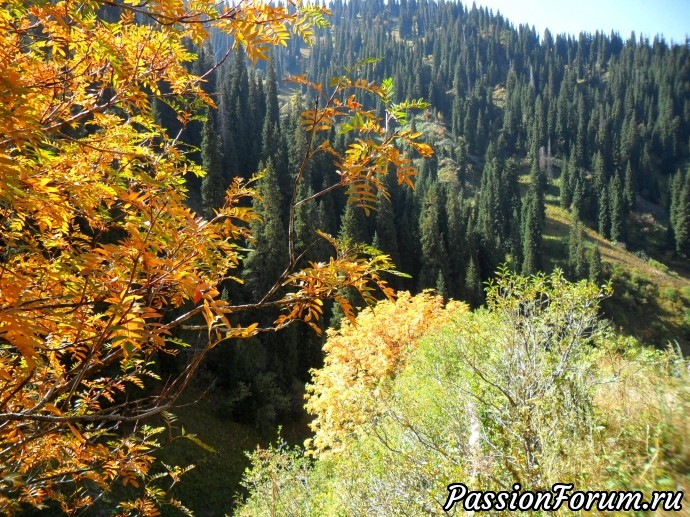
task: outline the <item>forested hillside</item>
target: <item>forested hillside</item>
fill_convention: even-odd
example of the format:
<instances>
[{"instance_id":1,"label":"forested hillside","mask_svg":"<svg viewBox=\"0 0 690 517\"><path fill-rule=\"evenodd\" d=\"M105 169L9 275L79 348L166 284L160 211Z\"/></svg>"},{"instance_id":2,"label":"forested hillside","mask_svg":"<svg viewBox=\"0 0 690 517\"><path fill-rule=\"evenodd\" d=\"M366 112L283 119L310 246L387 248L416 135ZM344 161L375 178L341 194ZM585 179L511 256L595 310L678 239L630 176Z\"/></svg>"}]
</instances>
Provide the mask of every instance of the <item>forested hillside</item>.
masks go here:
<instances>
[{"instance_id":1,"label":"forested hillside","mask_svg":"<svg viewBox=\"0 0 690 517\"><path fill-rule=\"evenodd\" d=\"M250 1L227 5L175 0L144 2L7 2L0 3L0 168L0 511L91 512L155 515L161 506L174 514L223 515L237 505L245 515L292 513L303 515L434 513L446 483L457 477L500 489L516 479L533 488L565 477L583 487L649 490L687 488L687 364L681 353L690 351L690 45L619 34L542 35L491 12L458 2L338 0L323 8L289 1L287 6ZM245 451L274 438L279 427L291 443L309 438L309 461L301 450L257 449L240 487ZM531 328L540 336L522 356L515 351ZM534 393L522 392L515 379L533 383ZM442 394L454 390L461 394L443 407ZM605 477L611 464L620 470L617 479Z\"/></svg>"},{"instance_id":2,"label":"forested hillside","mask_svg":"<svg viewBox=\"0 0 690 517\"><path fill-rule=\"evenodd\" d=\"M312 225L382 249L411 279L395 281L394 286L415 291L436 287L443 295L480 305L483 294L482 284L503 263L524 274L561 267L571 279L588 277L598 281L613 277L623 291L607 310L618 324L661 345L671 338L687 343L687 296L666 292L667 306L652 310L659 318L653 331L631 327L620 314L634 307L619 297L643 298L647 281L672 290L687 287L689 242L688 157L690 150L690 51L687 46L617 34L539 35L526 26L515 27L499 15L453 2L334 2L331 28L321 31L313 48L294 41L276 55L265 71L248 70L241 53L209 80L208 88L220 97L220 108L215 122L220 141L225 182L234 174L248 175L269 159L281 187L265 210L276 209L286 221L288 186L307 140L298 115L314 101L307 88L283 80L299 73L327 88L332 77L341 76L362 60L379 58L356 72L370 82L392 77L396 100L423 98L430 102L431 110L413 120L414 128L423 131L436 153L431 161L419 161L415 192L390 184L391 204L381 197L376 213L369 217L351 207L346 210L343 198L321 201L304 220L305 236ZM304 191L316 191L335 176L335 167L327 160L311 165ZM610 251L603 267L600 256L609 243L636 256L639 274L629 267L613 271ZM201 145L201 128L192 126L185 133L191 145ZM196 204L206 207L212 202L209 192L197 187ZM334 133L334 145L343 149L347 142ZM200 54L207 61L214 50L208 45ZM275 234L272 249L280 249L281 235ZM674 319L662 317L667 308L680 316ZM217 37L213 43L222 50L228 43ZM604 242L579 229L592 228ZM672 278L664 278L665 267L671 268ZM314 250L308 258L324 257Z\"/></svg>"},{"instance_id":3,"label":"forested hillside","mask_svg":"<svg viewBox=\"0 0 690 517\"><path fill-rule=\"evenodd\" d=\"M611 280L614 294L602 302L602 310L618 329L653 346L664 347L671 341L687 350L690 334L690 231L690 47L635 36L597 33L576 36L541 34L482 9L454 2L395 2L355 1L331 3L330 27L319 30L313 47L294 40L254 68L240 51L209 77L206 90L218 100L219 110L205 122L186 127L182 137L202 151L196 158L209 173L202 183L190 183L193 207L208 212L221 201L212 184L227 185L233 175L248 177L258 168L268 167L262 182L265 198L256 211L272 223L264 228L245 264L244 287L233 286L230 296L249 300L278 277L285 263L287 222L291 186L310 138L301 121L301 113L315 105L314 90L290 78L303 77L330 91L335 77L360 77L375 83L391 78L395 101L424 98L432 105L425 114L411 116L412 131L421 131L436 153L429 161L418 158L414 191L388 177L389 200L380 195L371 215L351 204L339 192L297 212L297 247L306 260L326 260L329 250L312 238L317 227L349 241L368 243L390 255L405 277L391 277L393 287L415 293L430 287L442 295L478 307L484 303L484 284L502 264L524 275L561 268L570 280L587 279L599 284ZM221 386L218 414L271 431L277 422L299 418L308 368L320 365L322 340L305 326L214 351L206 372ZM337 179L337 164L326 154L309 164L298 197L309 196ZM218 33L199 51L198 71L208 69L230 42ZM348 146L347 136L333 128L328 139L340 153ZM163 108L158 116L174 135L179 129L172 112ZM337 326L343 316L338 305L326 311L325 326ZM353 304L362 306L362 300L348 290L344 293ZM218 153L209 152L209 138L218 138Z\"/></svg>"}]
</instances>

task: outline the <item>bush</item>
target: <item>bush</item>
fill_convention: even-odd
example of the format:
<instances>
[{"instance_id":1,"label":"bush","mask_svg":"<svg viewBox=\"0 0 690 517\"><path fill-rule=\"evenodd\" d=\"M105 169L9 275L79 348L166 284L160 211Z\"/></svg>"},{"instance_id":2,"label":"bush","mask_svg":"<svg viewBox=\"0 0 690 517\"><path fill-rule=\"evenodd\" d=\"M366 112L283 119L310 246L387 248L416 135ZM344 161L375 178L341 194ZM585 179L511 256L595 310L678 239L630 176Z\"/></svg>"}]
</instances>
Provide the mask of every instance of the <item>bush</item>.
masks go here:
<instances>
[{"instance_id":1,"label":"bush","mask_svg":"<svg viewBox=\"0 0 690 517\"><path fill-rule=\"evenodd\" d=\"M460 309L449 311L450 322L441 327L430 327L376 395L363 398L369 409L355 430L329 427L329 437L337 448L309 451L317 457L312 467L305 464L305 455L273 449L256 455L245 479L258 481L240 515L272 515L271 501L291 500L291 515L442 515L449 482L463 482L472 490L510 490L516 481L525 490L547 490L556 482L573 482L578 490L664 490L688 484L690 446L685 438L690 427L690 378L687 361L675 350L659 352L642 349L634 341L613 335L597 317L600 300L609 293L587 282L567 283L559 273L525 279L502 272L487 291L487 308L471 312ZM330 392L335 408L341 400L356 408L360 396L343 385L338 396ZM325 363L336 365L340 358L330 355ZM396 326L394 314L387 314L389 326ZM358 332L367 332L361 320ZM405 324L406 314L396 324Z\"/></svg>"}]
</instances>

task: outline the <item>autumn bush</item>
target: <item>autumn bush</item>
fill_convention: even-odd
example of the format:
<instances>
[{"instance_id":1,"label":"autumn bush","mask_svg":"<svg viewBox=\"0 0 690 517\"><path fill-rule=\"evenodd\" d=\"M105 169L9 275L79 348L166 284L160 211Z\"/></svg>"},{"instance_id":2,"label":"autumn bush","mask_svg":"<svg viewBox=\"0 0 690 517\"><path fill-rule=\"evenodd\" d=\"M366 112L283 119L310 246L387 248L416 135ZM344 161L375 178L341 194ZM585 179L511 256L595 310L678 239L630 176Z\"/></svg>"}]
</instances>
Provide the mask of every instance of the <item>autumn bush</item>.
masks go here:
<instances>
[{"instance_id":1,"label":"autumn bush","mask_svg":"<svg viewBox=\"0 0 690 517\"><path fill-rule=\"evenodd\" d=\"M405 363L408 356L419 339L432 328L443 325L448 321L450 308L460 312L465 305L456 303L445 306L441 297L428 292L413 296L403 291L396 301L384 301L377 304L375 309L367 308L357 317L356 324L345 321L340 330L328 330L328 339L324 347L325 357L324 367L313 371L312 382L307 385L307 410L315 416L311 426L315 434L311 444L320 452L337 450L341 447L343 439L363 431L362 426L376 417L380 409L379 400L387 396L391 382Z\"/></svg>"},{"instance_id":2,"label":"autumn bush","mask_svg":"<svg viewBox=\"0 0 690 517\"><path fill-rule=\"evenodd\" d=\"M525 489L548 490L556 482L574 483L577 490L663 490L687 488L690 471L686 436L690 427L688 363L676 350L654 351L612 333L598 316L600 302L609 292L587 282L567 283L560 274L523 278L502 271L487 291L487 308L470 312L463 306L442 310L439 324L426 327L414 346L408 346L395 370L380 379L386 390L366 391L353 400L350 390L332 390L325 372L347 371L349 359L342 360L337 345L329 349L325 368L315 373L311 394L327 393L331 404L307 402L315 417L316 447L302 452L277 448L256 451L252 456L253 467L245 474L245 486L251 491L239 515L281 515L281 505L290 500L290 515L442 515L449 483L460 482L475 490L511 490L515 482ZM409 314L396 319L394 313L378 321L376 309L347 332L358 335L357 356L377 356L375 338L368 347L367 334L377 335L384 321L386 329L406 324ZM329 423L338 420L343 406L357 409L359 399L363 403L356 426L335 427ZM334 446L325 448L319 425L326 422L326 441ZM313 463L306 463L305 455L314 454ZM341 335L330 336L335 344ZM367 377L364 371L353 378ZM410 303L427 303L413 298Z\"/></svg>"}]
</instances>

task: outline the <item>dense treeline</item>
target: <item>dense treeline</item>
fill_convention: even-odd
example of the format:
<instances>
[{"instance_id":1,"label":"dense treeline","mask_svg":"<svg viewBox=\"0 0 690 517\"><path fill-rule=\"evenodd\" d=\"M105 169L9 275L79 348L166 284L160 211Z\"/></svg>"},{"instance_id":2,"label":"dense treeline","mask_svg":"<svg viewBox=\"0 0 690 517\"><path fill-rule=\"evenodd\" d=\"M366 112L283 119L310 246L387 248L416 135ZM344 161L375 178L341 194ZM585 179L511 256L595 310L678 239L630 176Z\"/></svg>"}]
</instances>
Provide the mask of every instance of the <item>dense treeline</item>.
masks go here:
<instances>
[{"instance_id":1,"label":"dense treeline","mask_svg":"<svg viewBox=\"0 0 690 517\"><path fill-rule=\"evenodd\" d=\"M297 252L305 251L304 260L325 260L328 251L312 244L316 227L354 242L368 242L390 255L410 279L392 279L393 287L415 291L433 287L444 296L465 300L475 306L483 302L483 283L502 263L525 275L560 264L571 278L603 279L600 250L583 243L583 224L607 238L642 252L687 255L690 244L687 166L690 152L690 47L682 44L615 34L539 35L527 26L514 27L508 20L485 9L453 2L378 1L334 1L331 27L321 31L313 48L294 40L259 68L252 67L238 51L208 77L207 91L215 97L219 109L203 123L194 121L185 128L182 139L202 150L196 157L209 173L202 183L190 177L191 202L198 211L209 213L222 202L222 190L234 175L248 177L258 170L266 171L259 184L263 199L254 206L266 224L256 228L256 240L244 268L245 286L231 296L250 300L277 279L286 263L287 210L294 178L310 138L300 121L300 113L314 102L308 90L283 79L301 73L325 86L363 59L379 57L379 61L357 69L356 74L372 81L392 77L397 99L426 98L433 110L413 121L413 128L424 131L437 152L433 160L420 160L415 192L390 182L391 202L380 196L375 214L367 217L337 194L297 211ZM299 395L308 368L318 364L320 341L304 327L229 350L216 363L225 386L240 394L231 409L232 415L269 415L268 424L277 413L299 407ZM560 250L545 250L542 243L547 199L571 212L573 225ZM627 235L636 224L631 214L641 202L669 228L661 245L636 231L634 240ZM305 196L335 181L337 165L325 154L310 166L298 194ZM218 34L198 52L197 71L209 70L229 42ZM180 127L171 109L159 105L159 117L174 135ZM343 150L347 142L334 132L329 136L333 146ZM336 324L340 317L337 308L328 324ZM247 345L251 358L242 356Z\"/></svg>"}]
</instances>

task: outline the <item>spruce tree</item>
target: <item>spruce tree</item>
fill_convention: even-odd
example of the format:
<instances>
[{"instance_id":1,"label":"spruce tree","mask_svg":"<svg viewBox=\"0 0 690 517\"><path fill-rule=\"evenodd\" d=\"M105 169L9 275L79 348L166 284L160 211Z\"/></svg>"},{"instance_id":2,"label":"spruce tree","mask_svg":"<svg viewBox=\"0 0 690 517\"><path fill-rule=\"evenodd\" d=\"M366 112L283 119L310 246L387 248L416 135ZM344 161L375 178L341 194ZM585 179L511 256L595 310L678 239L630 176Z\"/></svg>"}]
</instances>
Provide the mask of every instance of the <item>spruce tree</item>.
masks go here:
<instances>
[{"instance_id":1,"label":"spruce tree","mask_svg":"<svg viewBox=\"0 0 690 517\"><path fill-rule=\"evenodd\" d=\"M454 297L459 297L464 287L464 278L466 270L466 261L467 251L465 222L463 221L462 206L462 192L455 196L450 193L446 203L446 218L448 222L448 232L446 240L447 244L446 248L448 252L448 281L447 288L449 296Z\"/></svg>"},{"instance_id":2,"label":"spruce tree","mask_svg":"<svg viewBox=\"0 0 690 517\"><path fill-rule=\"evenodd\" d=\"M601 256L600 251L598 246L595 246L589 250L588 257L588 270L589 280L594 283L598 284L602 279L603 270Z\"/></svg>"},{"instance_id":3,"label":"spruce tree","mask_svg":"<svg viewBox=\"0 0 690 517\"><path fill-rule=\"evenodd\" d=\"M390 256L394 263L398 266L400 258L395 220L391 203L388 199L386 199L380 191L377 197L377 206L375 223L376 233L379 242L374 246Z\"/></svg>"},{"instance_id":4,"label":"spruce tree","mask_svg":"<svg viewBox=\"0 0 690 517\"><path fill-rule=\"evenodd\" d=\"M608 187L605 183L599 193L598 202L598 229L600 234L607 239L609 238L610 222L609 199Z\"/></svg>"},{"instance_id":5,"label":"spruce tree","mask_svg":"<svg viewBox=\"0 0 690 517\"><path fill-rule=\"evenodd\" d=\"M254 210L261 220L251 224L254 238L252 249L245 262L245 272L250 298L254 299L261 293L266 293L283 272L288 262L287 242L280 211L282 203L282 196L278 186L277 176L273 164L269 161L257 186L259 197L254 199Z\"/></svg>"},{"instance_id":6,"label":"spruce tree","mask_svg":"<svg viewBox=\"0 0 690 517\"><path fill-rule=\"evenodd\" d=\"M366 230L367 226L363 210L351 203L346 203L344 212L341 218L340 229L338 235L338 239L342 241L347 241L351 243L363 243L368 240Z\"/></svg>"},{"instance_id":7,"label":"spruce tree","mask_svg":"<svg viewBox=\"0 0 690 517\"><path fill-rule=\"evenodd\" d=\"M535 206L540 224L540 228L543 227L545 220L545 195L547 184L545 172L540 170L537 159L533 160L530 172L530 185L529 189L536 202Z\"/></svg>"},{"instance_id":8,"label":"spruce tree","mask_svg":"<svg viewBox=\"0 0 690 517\"><path fill-rule=\"evenodd\" d=\"M440 227L439 200L437 188L435 184L427 193L424 199L419 223L421 254L421 269L419 275L419 289L435 287L439 274L445 278L447 274L447 253Z\"/></svg>"},{"instance_id":9,"label":"spruce tree","mask_svg":"<svg viewBox=\"0 0 690 517\"><path fill-rule=\"evenodd\" d=\"M535 274L541 267L542 235L542 231L545 219L544 189L545 183L545 179L539 169L535 159L530 175L530 184L527 195L523 203L522 224L522 270L523 274Z\"/></svg>"},{"instance_id":10,"label":"spruce tree","mask_svg":"<svg viewBox=\"0 0 690 517\"><path fill-rule=\"evenodd\" d=\"M584 193L583 188L583 182L579 177L575 181L575 187L574 185L571 207L570 207L573 212L577 212L578 214L582 214L585 207Z\"/></svg>"},{"instance_id":11,"label":"spruce tree","mask_svg":"<svg viewBox=\"0 0 690 517\"><path fill-rule=\"evenodd\" d=\"M318 205L313 201L300 204L295 210L295 221L294 225L295 237L295 257L308 250L306 257L307 260L324 260L323 249L319 244L326 244L316 233L317 230L322 228L319 218ZM298 185L297 190L297 200L305 199L313 195L313 191L305 177Z\"/></svg>"},{"instance_id":12,"label":"spruce tree","mask_svg":"<svg viewBox=\"0 0 690 517\"><path fill-rule=\"evenodd\" d=\"M626 166L624 184L624 198L626 206L626 213L631 212L635 207L636 196L635 195L633 174L631 165L629 161L628 161Z\"/></svg>"},{"instance_id":13,"label":"spruce tree","mask_svg":"<svg viewBox=\"0 0 690 517\"><path fill-rule=\"evenodd\" d=\"M573 213L572 218L572 223L570 229L568 241L568 265L569 273L572 279L577 280L587 277L587 265L585 253L584 236L584 230L577 213Z\"/></svg>"},{"instance_id":14,"label":"spruce tree","mask_svg":"<svg viewBox=\"0 0 690 517\"><path fill-rule=\"evenodd\" d=\"M481 279L476 257L472 254L468 263L465 279L466 300L471 306L476 307L482 303L483 299L483 293Z\"/></svg>"},{"instance_id":15,"label":"spruce tree","mask_svg":"<svg viewBox=\"0 0 690 517\"><path fill-rule=\"evenodd\" d=\"M201 185L201 206L203 215L209 219L214 218L214 210L223 206L225 195L225 182L222 173L222 157L216 131L213 112L208 109L206 119L203 125L202 134L201 152L202 156L202 166L206 173Z\"/></svg>"},{"instance_id":16,"label":"spruce tree","mask_svg":"<svg viewBox=\"0 0 690 517\"><path fill-rule=\"evenodd\" d=\"M567 210L570 208L573 196L573 186L572 177L574 173L573 167L574 165L571 160L564 161L561 171L560 182L560 203L561 207Z\"/></svg>"},{"instance_id":17,"label":"spruce tree","mask_svg":"<svg viewBox=\"0 0 690 517\"><path fill-rule=\"evenodd\" d=\"M675 243L676 251L680 254L686 256L690 256L690 169L684 176L679 172L673 182L671 221Z\"/></svg>"},{"instance_id":18,"label":"spruce tree","mask_svg":"<svg viewBox=\"0 0 690 517\"><path fill-rule=\"evenodd\" d=\"M525 200L522 217L523 226L522 237L522 242L523 246L522 253L522 273L526 275L534 274L540 269L541 261L541 225L539 215L538 200L532 190Z\"/></svg>"},{"instance_id":19,"label":"spruce tree","mask_svg":"<svg viewBox=\"0 0 690 517\"><path fill-rule=\"evenodd\" d=\"M617 172L611 180L609 187L610 216L611 222L611 226L610 237L613 242L624 242L626 238L625 229L626 216L625 209L625 200L619 175Z\"/></svg>"},{"instance_id":20,"label":"spruce tree","mask_svg":"<svg viewBox=\"0 0 690 517\"><path fill-rule=\"evenodd\" d=\"M502 195L501 174L498 161L494 154L493 144L489 144L486 154L478 200L478 215L477 228L481 235L484 246L490 250L497 252L502 243L505 214L502 211Z\"/></svg>"}]
</instances>

